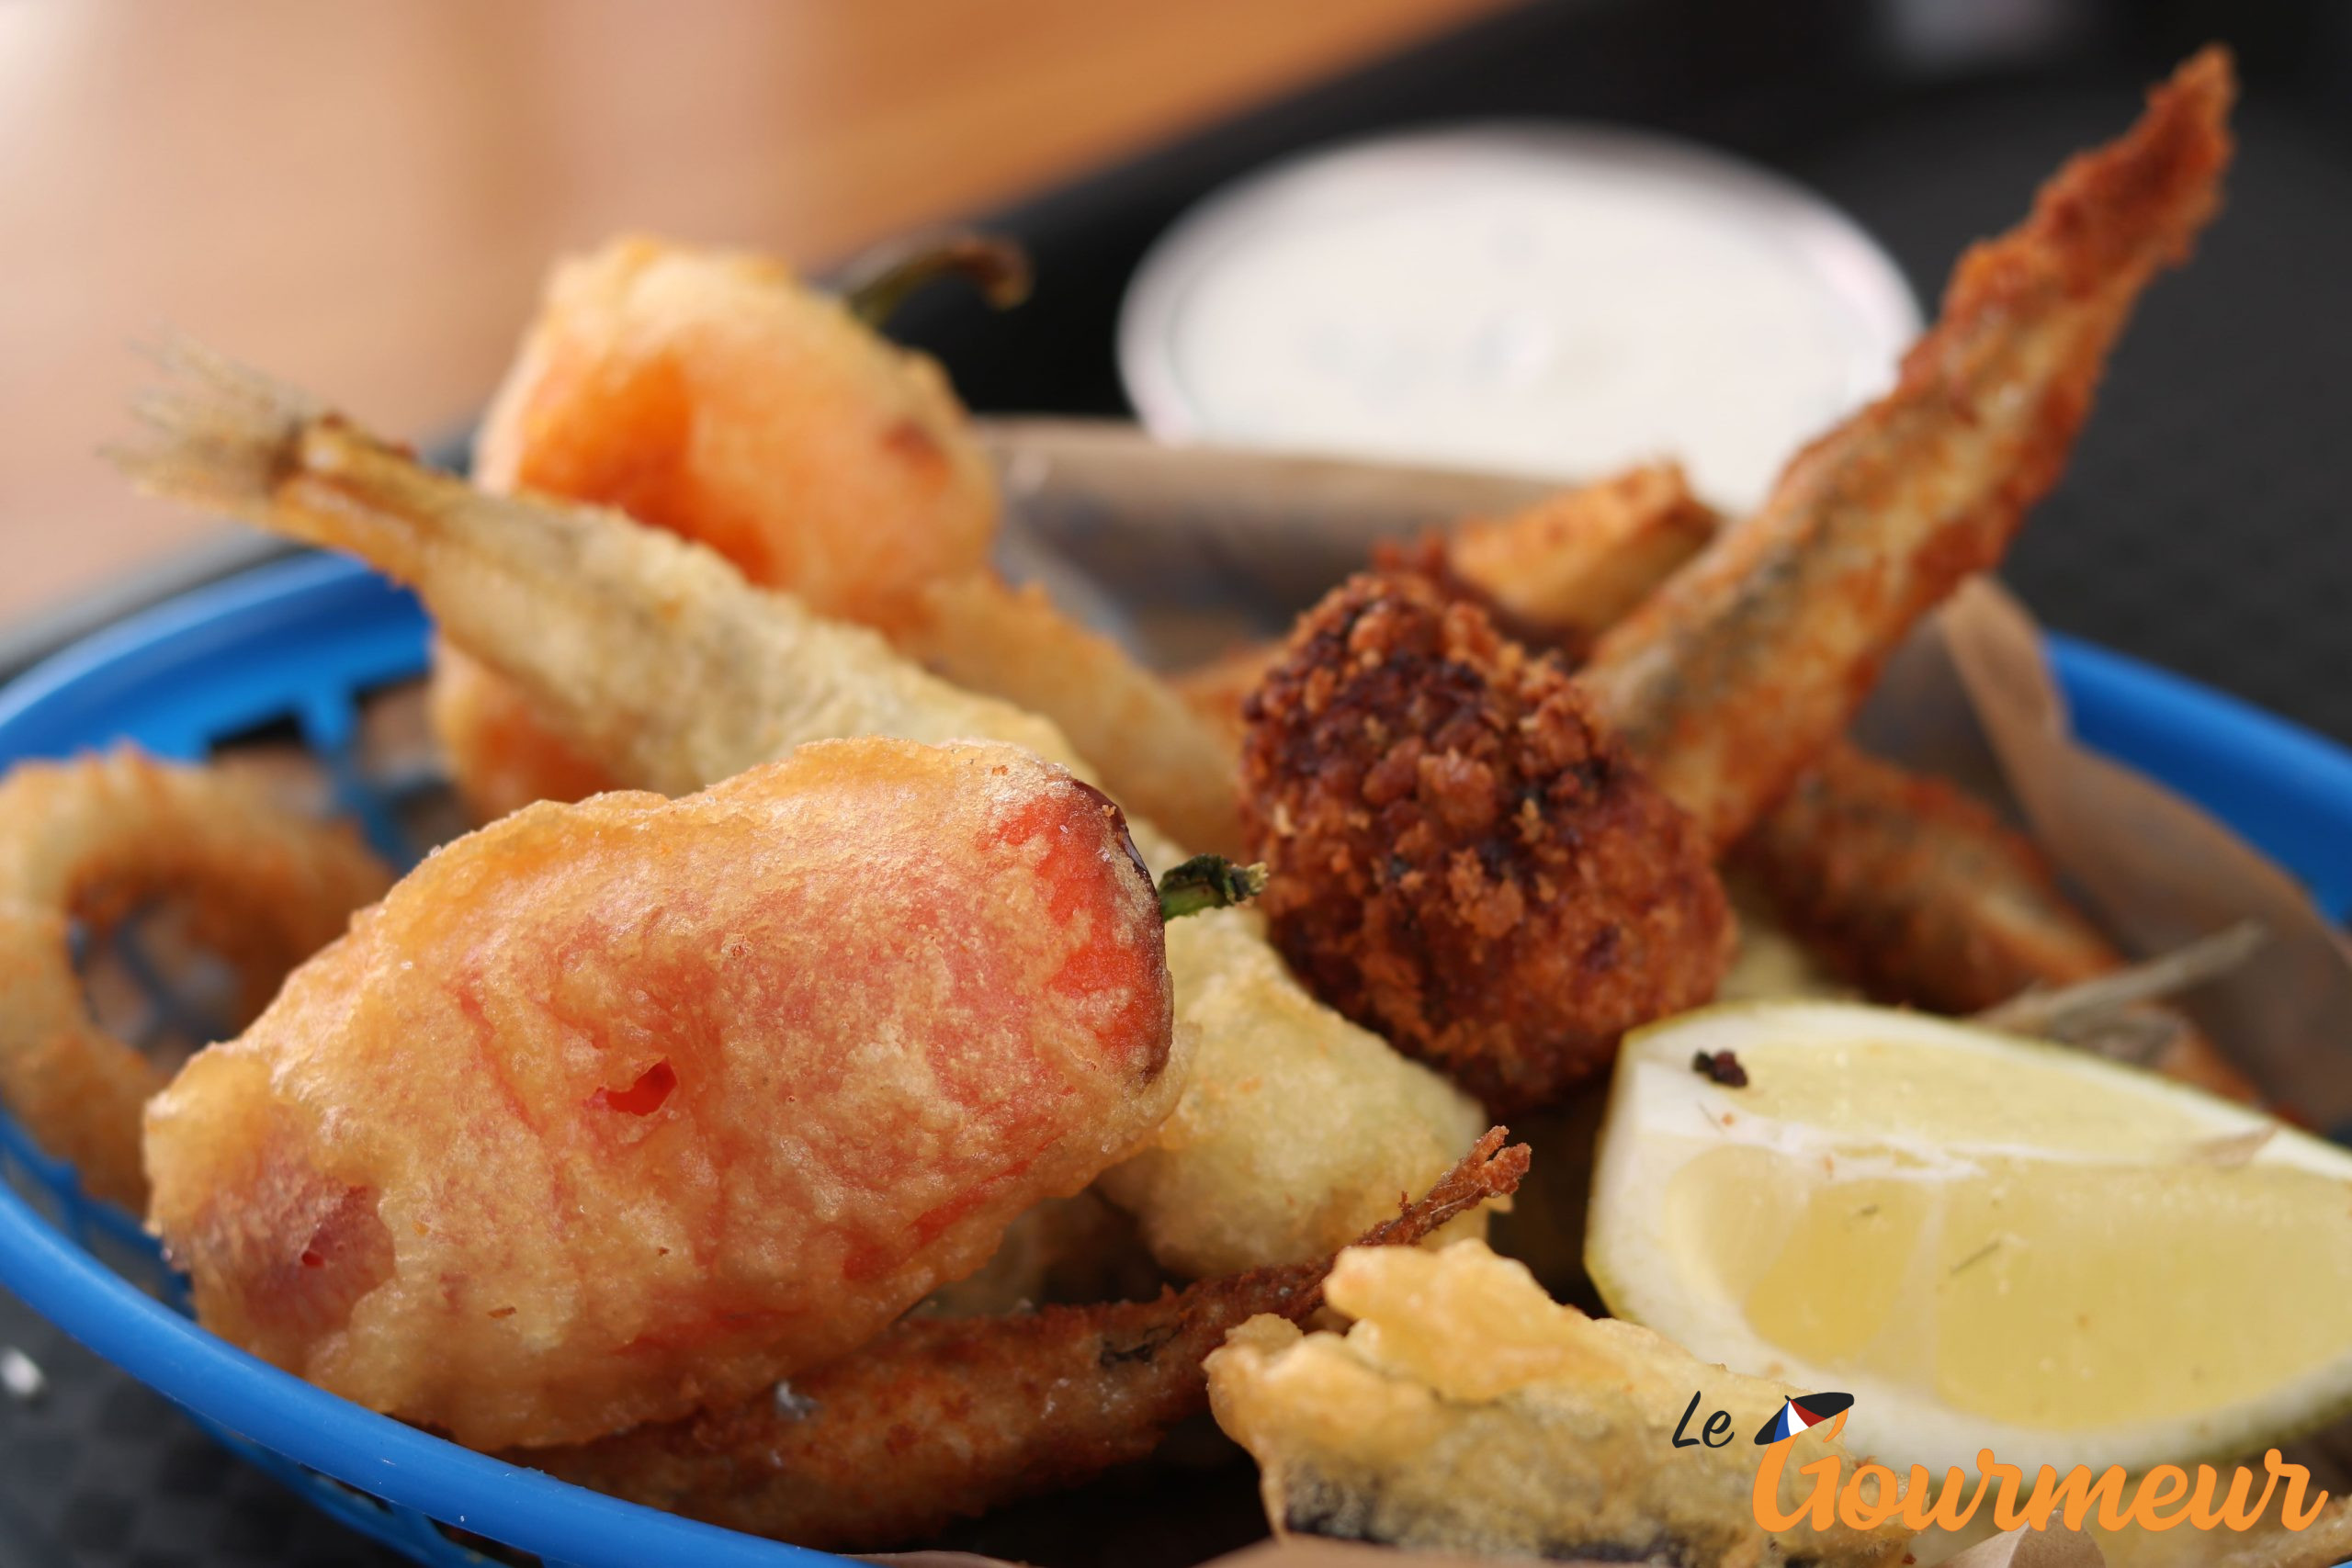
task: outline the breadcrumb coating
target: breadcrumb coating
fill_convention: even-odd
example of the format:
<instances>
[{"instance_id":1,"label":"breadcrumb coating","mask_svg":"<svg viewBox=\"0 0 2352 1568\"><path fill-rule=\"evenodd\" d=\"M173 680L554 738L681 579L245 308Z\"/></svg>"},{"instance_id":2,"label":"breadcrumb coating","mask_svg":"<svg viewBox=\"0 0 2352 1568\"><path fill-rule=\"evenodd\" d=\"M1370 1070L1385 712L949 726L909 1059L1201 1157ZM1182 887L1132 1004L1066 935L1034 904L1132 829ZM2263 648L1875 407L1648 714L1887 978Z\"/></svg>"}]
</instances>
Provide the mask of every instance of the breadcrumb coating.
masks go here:
<instances>
[{"instance_id":1,"label":"breadcrumb coating","mask_svg":"<svg viewBox=\"0 0 2352 1568\"><path fill-rule=\"evenodd\" d=\"M1486 613L1415 574L1352 578L1300 621L1283 657L1248 704L1243 776L1251 851L1271 871L1262 905L1283 953L1326 1000L1447 1072L1497 1111L1546 1103L1602 1067L1623 1030L1708 1000L1728 964L1733 925L1702 838L1598 723L1561 665L1501 637Z\"/></svg>"}]
</instances>

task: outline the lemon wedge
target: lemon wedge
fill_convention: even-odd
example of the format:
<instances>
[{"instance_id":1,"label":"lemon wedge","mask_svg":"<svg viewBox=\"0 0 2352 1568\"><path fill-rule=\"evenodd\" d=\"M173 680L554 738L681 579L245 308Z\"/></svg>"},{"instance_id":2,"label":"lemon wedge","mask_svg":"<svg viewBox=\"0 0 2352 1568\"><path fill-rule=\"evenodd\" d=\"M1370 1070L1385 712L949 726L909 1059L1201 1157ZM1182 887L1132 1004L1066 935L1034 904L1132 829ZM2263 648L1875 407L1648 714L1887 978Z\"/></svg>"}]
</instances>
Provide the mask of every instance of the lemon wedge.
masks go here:
<instances>
[{"instance_id":1,"label":"lemon wedge","mask_svg":"<svg viewBox=\"0 0 2352 1568\"><path fill-rule=\"evenodd\" d=\"M2008 1464L2129 1468L2252 1452L2352 1407L2352 1155L2247 1109L2086 1054L1915 1014L1844 1003L1766 1003L1705 1009L1635 1032L1623 1045L1597 1157L1586 1262L1610 1308L1738 1371L1854 1395L1848 1441L1886 1462L1973 1470L1983 1448Z\"/></svg>"}]
</instances>

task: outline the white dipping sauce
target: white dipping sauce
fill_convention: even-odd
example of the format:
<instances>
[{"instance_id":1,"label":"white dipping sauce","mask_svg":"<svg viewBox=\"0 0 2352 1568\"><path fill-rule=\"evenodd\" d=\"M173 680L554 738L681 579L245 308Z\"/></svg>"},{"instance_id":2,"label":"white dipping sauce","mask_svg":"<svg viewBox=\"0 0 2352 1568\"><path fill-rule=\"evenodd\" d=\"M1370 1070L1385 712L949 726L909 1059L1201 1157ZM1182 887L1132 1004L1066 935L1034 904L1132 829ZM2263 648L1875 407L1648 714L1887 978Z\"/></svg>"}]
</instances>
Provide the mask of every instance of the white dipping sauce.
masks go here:
<instances>
[{"instance_id":1,"label":"white dipping sauce","mask_svg":"<svg viewBox=\"0 0 2352 1568\"><path fill-rule=\"evenodd\" d=\"M1121 366L1143 421L1158 435L1590 478L1647 457L1679 457L1702 494L1736 508L1759 500L1786 457L1821 428L1889 383L1898 356L1918 328L1918 310L1894 264L1844 216L1790 182L1699 148L1628 131L1556 127L1482 129L1381 140L1280 166L1203 204L1165 237L1136 276L1121 322Z\"/></svg>"}]
</instances>

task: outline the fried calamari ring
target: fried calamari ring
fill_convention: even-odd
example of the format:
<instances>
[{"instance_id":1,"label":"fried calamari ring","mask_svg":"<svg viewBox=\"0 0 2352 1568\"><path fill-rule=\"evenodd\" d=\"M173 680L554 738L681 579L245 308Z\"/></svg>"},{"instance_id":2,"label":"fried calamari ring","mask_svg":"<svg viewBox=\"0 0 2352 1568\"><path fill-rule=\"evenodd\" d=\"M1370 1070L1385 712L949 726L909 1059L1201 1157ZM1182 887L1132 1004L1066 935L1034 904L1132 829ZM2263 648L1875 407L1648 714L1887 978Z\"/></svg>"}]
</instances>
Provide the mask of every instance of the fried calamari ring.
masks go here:
<instances>
[{"instance_id":1,"label":"fried calamari ring","mask_svg":"<svg viewBox=\"0 0 2352 1568\"><path fill-rule=\"evenodd\" d=\"M196 938L236 969L249 1010L257 1010L290 969L341 934L351 912L382 896L391 876L347 829L311 821L283 809L247 782L219 771L162 763L127 748L104 756L17 765L0 784L0 1097L45 1150L75 1165L86 1190L141 1212L148 1192L139 1156L141 1108L164 1083L164 1073L136 1048L103 1031L90 1015L72 951L74 925L101 935L150 900L186 901Z\"/></svg>"},{"instance_id":2,"label":"fried calamari ring","mask_svg":"<svg viewBox=\"0 0 2352 1568\"><path fill-rule=\"evenodd\" d=\"M1730 961L1731 928L1725 898L1694 825L1598 727L1563 667L1500 637L1485 613L1415 574L1354 577L1301 619L1283 659L1249 702L1242 783L1252 851L1272 874L1262 904L1282 950L1324 1000L1443 1069L1498 1112L1544 1104L1606 1065L1623 1031L1708 1000Z\"/></svg>"},{"instance_id":3,"label":"fried calamari ring","mask_svg":"<svg viewBox=\"0 0 2352 1568\"><path fill-rule=\"evenodd\" d=\"M975 1269L1030 1203L1077 1190L1159 1125L1182 1087L1158 899L1113 806L1067 773L1008 745L825 741L677 801L638 792L526 808L438 851L308 964L240 1039L199 1054L146 1111L153 1224L191 1276L199 1320L220 1336L345 1397L485 1448L571 1442L741 1396L861 1345L938 1284Z\"/></svg>"}]
</instances>

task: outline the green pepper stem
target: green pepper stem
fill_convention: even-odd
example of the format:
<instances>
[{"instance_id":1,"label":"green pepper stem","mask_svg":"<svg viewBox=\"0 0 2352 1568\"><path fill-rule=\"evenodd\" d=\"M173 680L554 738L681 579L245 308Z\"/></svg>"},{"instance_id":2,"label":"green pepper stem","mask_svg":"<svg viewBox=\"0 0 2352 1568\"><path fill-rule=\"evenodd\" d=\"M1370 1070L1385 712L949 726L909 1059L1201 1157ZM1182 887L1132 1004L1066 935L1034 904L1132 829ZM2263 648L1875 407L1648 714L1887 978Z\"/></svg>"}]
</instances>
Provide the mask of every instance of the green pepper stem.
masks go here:
<instances>
[{"instance_id":1,"label":"green pepper stem","mask_svg":"<svg viewBox=\"0 0 2352 1568\"><path fill-rule=\"evenodd\" d=\"M1167 872L1159 880L1158 890L1163 922L1199 912L1238 905L1262 892L1268 876L1263 863L1243 866L1216 853L1193 856Z\"/></svg>"},{"instance_id":2,"label":"green pepper stem","mask_svg":"<svg viewBox=\"0 0 2352 1568\"><path fill-rule=\"evenodd\" d=\"M953 274L971 278L992 307L1004 310L1022 303L1031 290L1032 272L1027 254L1012 240L964 229L914 236L876 246L852 262L846 269L842 299L848 310L867 326L879 330L910 297L934 280Z\"/></svg>"}]
</instances>

